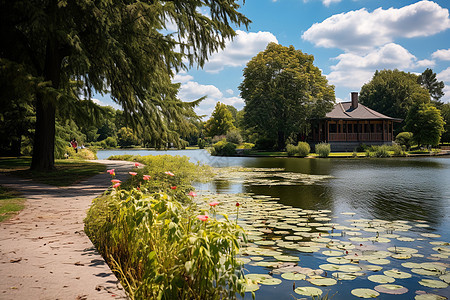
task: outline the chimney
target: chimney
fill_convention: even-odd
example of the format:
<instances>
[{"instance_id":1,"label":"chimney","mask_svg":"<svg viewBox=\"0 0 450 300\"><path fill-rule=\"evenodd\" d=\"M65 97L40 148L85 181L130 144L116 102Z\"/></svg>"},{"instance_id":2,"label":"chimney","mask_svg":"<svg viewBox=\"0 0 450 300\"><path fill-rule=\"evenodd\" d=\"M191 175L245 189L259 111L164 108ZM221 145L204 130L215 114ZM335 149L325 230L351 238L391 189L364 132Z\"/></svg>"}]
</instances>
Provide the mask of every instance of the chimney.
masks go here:
<instances>
[{"instance_id":1,"label":"chimney","mask_svg":"<svg viewBox=\"0 0 450 300\"><path fill-rule=\"evenodd\" d=\"M356 109L358 106L358 92L351 92L351 107L352 109Z\"/></svg>"}]
</instances>

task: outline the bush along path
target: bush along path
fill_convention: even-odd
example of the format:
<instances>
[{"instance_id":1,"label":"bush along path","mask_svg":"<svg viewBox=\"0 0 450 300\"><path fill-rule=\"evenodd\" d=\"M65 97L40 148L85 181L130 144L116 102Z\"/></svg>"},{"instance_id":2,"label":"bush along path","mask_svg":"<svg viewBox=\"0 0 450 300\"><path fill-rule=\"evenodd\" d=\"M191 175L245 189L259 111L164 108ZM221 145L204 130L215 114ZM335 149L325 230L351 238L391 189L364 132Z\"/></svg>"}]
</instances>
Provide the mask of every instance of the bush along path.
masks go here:
<instances>
[{"instance_id":1,"label":"bush along path","mask_svg":"<svg viewBox=\"0 0 450 300\"><path fill-rule=\"evenodd\" d=\"M93 199L104 192L110 185L110 174L104 173L69 187L57 187L36 183L26 179L20 179L0 174L0 185L15 189L21 193L27 199L24 210L15 217L0 224L0 299L125 299L126 295L117 279L84 232L84 219ZM108 168L115 168L118 174L126 175L133 166L133 162L109 161L98 161L106 164Z\"/></svg>"}]
</instances>

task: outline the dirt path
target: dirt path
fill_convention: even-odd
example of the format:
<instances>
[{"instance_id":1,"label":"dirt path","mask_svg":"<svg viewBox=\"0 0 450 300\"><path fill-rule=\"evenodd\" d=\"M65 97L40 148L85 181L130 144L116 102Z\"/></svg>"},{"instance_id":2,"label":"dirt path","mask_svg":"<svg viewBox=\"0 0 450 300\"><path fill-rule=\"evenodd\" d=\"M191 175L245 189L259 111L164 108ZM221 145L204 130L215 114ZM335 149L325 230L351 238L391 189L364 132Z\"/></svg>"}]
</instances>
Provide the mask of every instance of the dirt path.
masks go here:
<instances>
[{"instance_id":1,"label":"dirt path","mask_svg":"<svg viewBox=\"0 0 450 300\"><path fill-rule=\"evenodd\" d=\"M57 187L35 183L29 180L14 178L0 174L0 185L13 188L21 192L27 199L25 209L12 219L0 224L0 299L105 299L126 299L125 293L120 286L117 279L103 259L97 252L89 239L85 234L83 220L92 200L110 186L110 174L97 175L81 183L68 187ZM119 179L123 179L132 166L132 162L108 161L97 161L105 164L110 168L115 168Z\"/></svg>"}]
</instances>

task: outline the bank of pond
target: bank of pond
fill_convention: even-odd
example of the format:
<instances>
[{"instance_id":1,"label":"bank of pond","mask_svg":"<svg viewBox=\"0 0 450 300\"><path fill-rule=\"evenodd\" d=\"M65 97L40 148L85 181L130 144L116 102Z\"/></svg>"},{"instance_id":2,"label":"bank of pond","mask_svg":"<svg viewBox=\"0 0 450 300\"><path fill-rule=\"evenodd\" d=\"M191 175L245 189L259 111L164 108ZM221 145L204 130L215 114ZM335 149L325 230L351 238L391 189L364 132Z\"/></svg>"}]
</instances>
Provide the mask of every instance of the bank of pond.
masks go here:
<instances>
[{"instance_id":1,"label":"bank of pond","mask_svg":"<svg viewBox=\"0 0 450 300\"><path fill-rule=\"evenodd\" d=\"M109 171L112 180L110 192L95 200L86 219L86 231L133 299L252 299L303 299L348 299L367 298L390 299L447 299L450 295L450 232L450 193L448 187L450 160L445 158L431 158L388 160L289 160L281 158L240 158L212 157L200 150L195 150L187 157L168 155L137 156L135 151L115 158L137 161L136 166L127 182L114 181L114 171Z\"/></svg>"}]
</instances>

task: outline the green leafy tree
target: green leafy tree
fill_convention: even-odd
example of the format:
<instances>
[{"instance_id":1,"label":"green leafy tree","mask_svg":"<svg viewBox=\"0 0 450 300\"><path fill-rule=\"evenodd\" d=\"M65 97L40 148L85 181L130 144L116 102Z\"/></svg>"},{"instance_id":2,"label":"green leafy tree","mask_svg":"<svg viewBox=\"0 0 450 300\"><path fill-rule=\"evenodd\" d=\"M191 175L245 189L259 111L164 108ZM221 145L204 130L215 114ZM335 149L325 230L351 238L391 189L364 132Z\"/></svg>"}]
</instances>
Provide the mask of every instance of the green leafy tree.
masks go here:
<instances>
[{"instance_id":1,"label":"green leafy tree","mask_svg":"<svg viewBox=\"0 0 450 300\"><path fill-rule=\"evenodd\" d=\"M143 132L166 131L158 136L162 138L172 134L170 123L184 121L184 107L188 110L194 104L184 103L175 98L179 85L171 84L172 72L197 64L202 66L210 54L225 46L225 41L235 35L234 25L249 25L249 20L239 12L237 1L201 0L172 1L168 0L142 1L99 0L95 1L87 0L70 1L62 0L37 1L21 0L12 1L0 0L0 39L2 43L0 50L0 59L20 64L31 78L39 78L36 93L36 125L32 164L32 169L50 170L54 168L55 126L56 117L61 109L77 115L87 111L80 99L89 99L94 90L101 93L109 92L113 100L122 106L130 126L139 127ZM168 32L167 23L176 24L177 32Z\"/></svg>"},{"instance_id":2,"label":"green leafy tree","mask_svg":"<svg viewBox=\"0 0 450 300\"><path fill-rule=\"evenodd\" d=\"M231 113L225 104L218 102L215 107L209 120L206 122L205 127L207 135L211 137L215 136L224 135L229 131L235 129L233 122L234 120Z\"/></svg>"},{"instance_id":3,"label":"green leafy tree","mask_svg":"<svg viewBox=\"0 0 450 300\"><path fill-rule=\"evenodd\" d=\"M292 46L286 47L274 43L270 43L265 50L253 57L244 70L244 79L239 88L241 92L241 96L245 101L243 124L249 131L249 135L256 134L260 140L264 140L278 149L285 148L287 139L300 134L308 135L310 128L310 119L323 116L332 109L335 101L334 88L321 73L320 69L313 65L314 57L303 53Z\"/></svg>"},{"instance_id":4,"label":"green leafy tree","mask_svg":"<svg viewBox=\"0 0 450 300\"><path fill-rule=\"evenodd\" d=\"M413 137L420 147L420 145L438 145L442 134L444 131L444 125L445 123L441 115L439 110L431 104L421 104L413 106L408 113L406 120L406 124L405 129L413 133Z\"/></svg>"},{"instance_id":5,"label":"green leafy tree","mask_svg":"<svg viewBox=\"0 0 450 300\"><path fill-rule=\"evenodd\" d=\"M427 89L430 95L433 99L433 103L440 109L443 103L440 100L440 98L445 95L444 94L443 90L445 86L443 81L438 81L436 77L436 73L433 72L432 69L427 68L422 74L418 76L417 82L423 87Z\"/></svg>"},{"instance_id":6,"label":"green leafy tree","mask_svg":"<svg viewBox=\"0 0 450 300\"><path fill-rule=\"evenodd\" d=\"M135 145L139 145L142 143L141 142L137 135L135 134L131 128L126 127L122 127L118 132L118 144L122 147L127 147Z\"/></svg>"},{"instance_id":7,"label":"green leafy tree","mask_svg":"<svg viewBox=\"0 0 450 300\"><path fill-rule=\"evenodd\" d=\"M396 70L388 70L376 71L370 82L362 86L359 99L361 103L376 111L391 117L405 119L411 106L430 102L430 96L427 90L418 84L418 76L414 74ZM396 127L397 132L405 124L401 124Z\"/></svg>"},{"instance_id":8,"label":"green leafy tree","mask_svg":"<svg viewBox=\"0 0 450 300\"><path fill-rule=\"evenodd\" d=\"M445 103L441 108L441 114L445 122L444 128L444 132L441 139L443 143L444 142L450 142L450 103Z\"/></svg>"}]
</instances>

